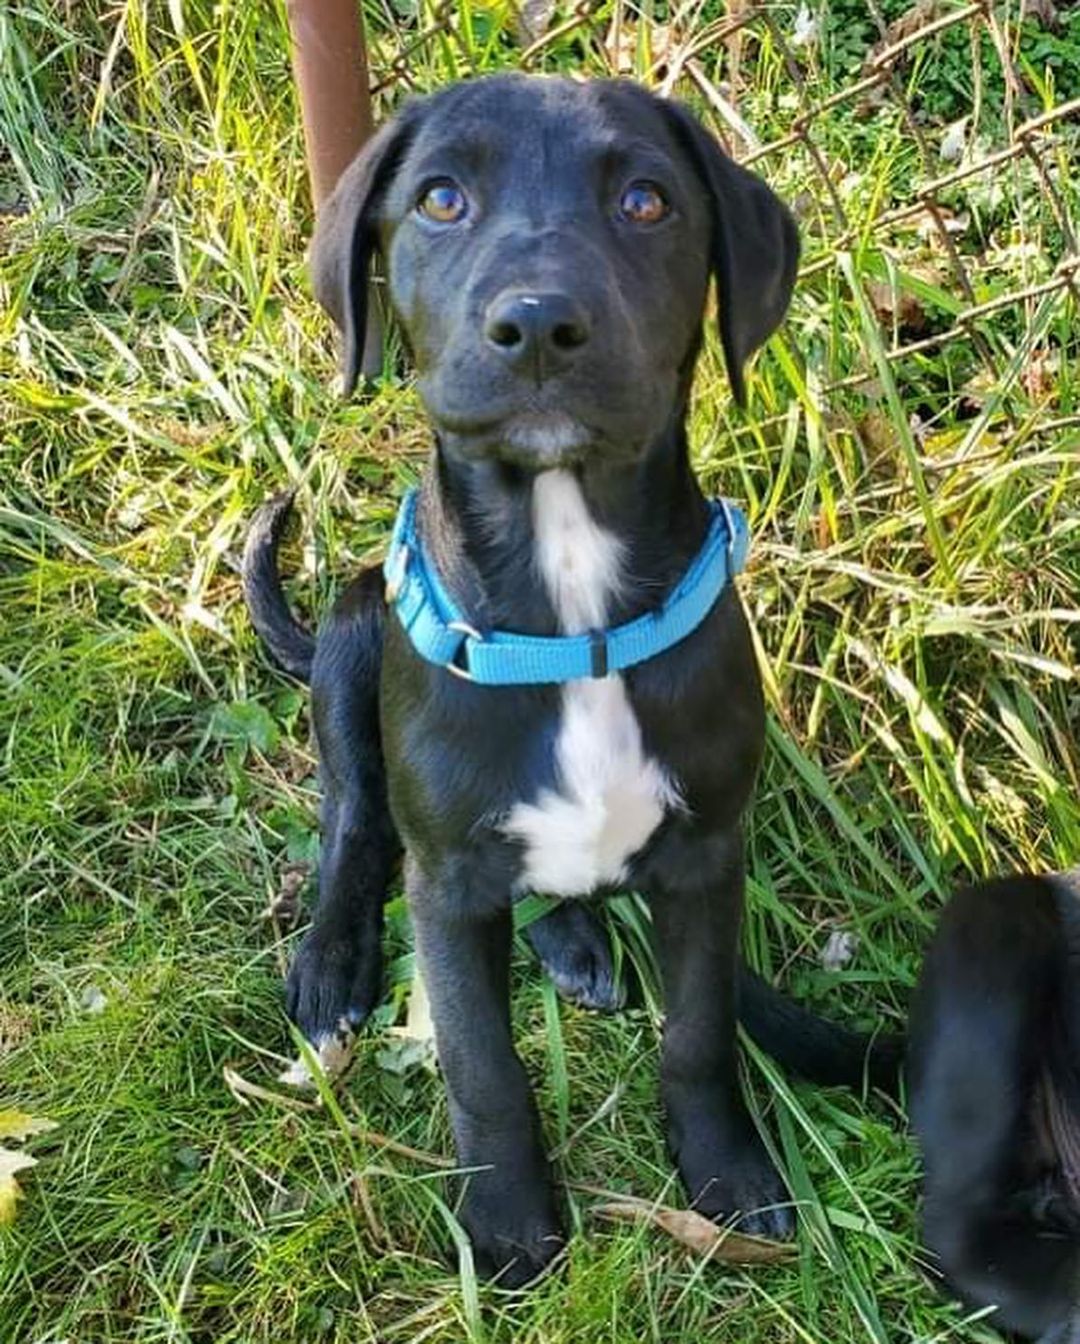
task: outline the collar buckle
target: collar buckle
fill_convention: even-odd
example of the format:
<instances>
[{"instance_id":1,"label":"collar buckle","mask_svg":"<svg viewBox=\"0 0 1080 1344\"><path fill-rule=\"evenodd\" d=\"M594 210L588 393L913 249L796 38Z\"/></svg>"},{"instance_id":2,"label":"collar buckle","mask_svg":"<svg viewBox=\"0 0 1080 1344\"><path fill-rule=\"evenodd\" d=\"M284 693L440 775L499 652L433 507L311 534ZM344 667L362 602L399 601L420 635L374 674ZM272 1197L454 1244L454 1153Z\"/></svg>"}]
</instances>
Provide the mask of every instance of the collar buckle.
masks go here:
<instances>
[{"instance_id":1,"label":"collar buckle","mask_svg":"<svg viewBox=\"0 0 1080 1344\"><path fill-rule=\"evenodd\" d=\"M607 636L606 632L602 630L590 630L589 635L590 675L591 679L605 679L609 673L609 654Z\"/></svg>"}]
</instances>

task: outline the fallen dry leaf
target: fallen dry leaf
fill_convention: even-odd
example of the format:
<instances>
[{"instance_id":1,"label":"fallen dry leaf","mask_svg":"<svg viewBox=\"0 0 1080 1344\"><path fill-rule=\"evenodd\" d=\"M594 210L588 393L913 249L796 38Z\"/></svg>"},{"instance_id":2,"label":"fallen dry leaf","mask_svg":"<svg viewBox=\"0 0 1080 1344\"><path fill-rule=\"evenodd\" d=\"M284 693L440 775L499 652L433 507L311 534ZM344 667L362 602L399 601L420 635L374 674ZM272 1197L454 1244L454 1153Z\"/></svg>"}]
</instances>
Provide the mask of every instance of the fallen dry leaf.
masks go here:
<instances>
[{"instance_id":1,"label":"fallen dry leaf","mask_svg":"<svg viewBox=\"0 0 1080 1344\"><path fill-rule=\"evenodd\" d=\"M889 87L884 75L880 75L878 83L866 89L854 105L854 115L861 120L865 120L877 114L889 97Z\"/></svg>"},{"instance_id":2,"label":"fallen dry leaf","mask_svg":"<svg viewBox=\"0 0 1080 1344\"><path fill-rule=\"evenodd\" d=\"M927 328L927 314L922 304L915 296L887 282L872 281L866 284L867 295L874 311L880 321L890 326L896 325L913 333L921 333Z\"/></svg>"},{"instance_id":3,"label":"fallen dry leaf","mask_svg":"<svg viewBox=\"0 0 1080 1344\"><path fill-rule=\"evenodd\" d=\"M514 9L514 26L516 38L520 46L528 46L540 39L549 29L557 7L556 0L523 0Z\"/></svg>"},{"instance_id":4,"label":"fallen dry leaf","mask_svg":"<svg viewBox=\"0 0 1080 1344\"><path fill-rule=\"evenodd\" d=\"M17 1201L21 1198L22 1192L15 1178L16 1172L36 1166L36 1159L23 1152L0 1146L0 1226L10 1224L15 1218ZM51 1131L57 1127L56 1123L46 1118L33 1116L14 1109L0 1110L0 1139L6 1139L16 1142Z\"/></svg>"},{"instance_id":5,"label":"fallen dry leaf","mask_svg":"<svg viewBox=\"0 0 1080 1344\"><path fill-rule=\"evenodd\" d=\"M945 162L958 163L962 161L967 143L967 128L969 117L965 116L961 118L948 127L939 146L939 158Z\"/></svg>"},{"instance_id":6,"label":"fallen dry leaf","mask_svg":"<svg viewBox=\"0 0 1080 1344\"><path fill-rule=\"evenodd\" d=\"M907 38L918 32L922 27L938 18L948 7L943 0L918 0L914 5L889 24L883 36L884 44L889 45Z\"/></svg>"},{"instance_id":7,"label":"fallen dry leaf","mask_svg":"<svg viewBox=\"0 0 1080 1344\"><path fill-rule=\"evenodd\" d=\"M36 1166L36 1160L27 1154L5 1148L0 1148L0 1227L14 1222L17 1201L22 1197L22 1192L15 1178L16 1172Z\"/></svg>"},{"instance_id":8,"label":"fallen dry leaf","mask_svg":"<svg viewBox=\"0 0 1080 1344\"><path fill-rule=\"evenodd\" d=\"M820 20L818 16L812 13L804 0L797 13L790 39L792 45L796 47L809 46L816 44L820 33Z\"/></svg>"},{"instance_id":9,"label":"fallen dry leaf","mask_svg":"<svg viewBox=\"0 0 1080 1344\"><path fill-rule=\"evenodd\" d=\"M859 947L859 939L857 935L849 931L833 930L820 954L820 963L826 971L838 971L848 965L854 959Z\"/></svg>"},{"instance_id":10,"label":"fallen dry leaf","mask_svg":"<svg viewBox=\"0 0 1080 1344\"><path fill-rule=\"evenodd\" d=\"M1060 14L1052 0L1023 0L1021 8L1021 19L1034 19L1043 28L1052 31L1057 31L1061 26Z\"/></svg>"},{"instance_id":11,"label":"fallen dry leaf","mask_svg":"<svg viewBox=\"0 0 1080 1344\"><path fill-rule=\"evenodd\" d=\"M99 987L93 984L84 988L79 997L80 1007L89 1014L98 1015L106 1010L108 1003L107 997Z\"/></svg>"},{"instance_id":12,"label":"fallen dry leaf","mask_svg":"<svg viewBox=\"0 0 1080 1344\"><path fill-rule=\"evenodd\" d=\"M13 1109L0 1110L0 1139L20 1141L28 1137L48 1132L58 1127L56 1122L40 1117L35 1117Z\"/></svg>"},{"instance_id":13,"label":"fallen dry leaf","mask_svg":"<svg viewBox=\"0 0 1080 1344\"><path fill-rule=\"evenodd\" d=\"M899 438L892 417L884 411L875 408L866 412L856 423L856 429L860 439L874 461L881 459L891 459L899 452Z\"/></svg>"},{"instance_id":14,"label":"fallen dry leaf","mask_svg":"<svg viewBox=\"0 0 1080 1344\"><path fill-rule=\"evenodd\" d=\"M354 1207L362 1213L367 1223L370 1236L375 1245L386 1248L390 1246L390 1240L376 1212L371 1196L368 1182L363 1174L357 1173L351 1177L352 1202Z\"/></svg>"},{"instance_id":15,"label":"fallen dry leaf","mask_svg":"<svg viewBox=\"0 0 1080 1344\"><path fill-rule=\"evenodd\" d=\"M766 1264L789 1258L796 1254L795 1246L744 1235L718 1226L703 1215L693 1210L680 1210L627 1196L595 1206L593 1211L602 1217L615 1221L628 1221L648 1224L657 1228L697 1255L717 1259L725 1263L747 1265Z\"/></svg>"},{"instance_id":16,"label":"fallen dry leaf","mask_svg":"<svg viewBox=\"0 0 1080 1344\"><path fill-rule=\"evenodd\" d=\"M661 75L666 69L668 61L675 51L676 41L669 26L661 24L649 23L642 27L638 24L624 19L621 23L612 22L604 41L604 46L612 72L621 75L632 75L638 73L639 42L644 42L644 58L646 66L651 66L654 74Z\"/></svg>"},{"instance_id":17,"label":"fallen dry leaf","mask_svg":"<svg viewBox=\"0 0 1080 1344\"><path fill-rule=\"evenodd\" d=\"M1033 400L1040 400L1052 396L1057 388L1060 365L1060 361L1053 352L1043 349L1033 351L1020 377L1021 384L1029 397Z\"/></svg>"},{"instance_id":18,"label":"fallen dry leaf","mask_svg":"<svg viewBox=\"0 0 1080 1344\"><path fill-rule=\"evenodd\" d=\"M391 1073L402 1074L419 1064L433 1074L437 1069L434 1027L428 998L421 974L417 968L412 981L405 1025L388 1028L388 1034L392 1039L389 1046L379 1051L376 1057L380 1066Z\"/></svg>"},{"instance_id":19,"label":"fallen dry leaf","mask_svg":"<svg viewBox=\"0 0 1080 1344\"><path fill-rule=\"evenodd\" d=\"M970 215L966 212L957 214L942 206L937 206L935 211L928 208L920 210L898 221L897 228L906 232L914 232L925 242L935 243L940 242L941 227L950 236L962 235L967 229L970 223Z\"/></svg>"},{"instance_id":20,"label":"fallen dry leaf","mask_svg":"<svg viewBox=\"0 0 1080 1344\"><path fill-rule=\"evenodd\" d=\"M967 408L981 409L987 399L995 394L998 386L998 378L993 372L981 367L962 387L963 401Z\"/></svg>"},{"instance_id":21,"label":"fallen dry leaf","mask_svg":"<svg viewBox=\"0 0 1080 1344\"><path fill-rule=\"evenodd\" d=\"M435 1033L427 991L418 968L412 982L405 1026L390 1028L390 1034L403 1040L416 1043L419 1061L433 1072L436 1065Z\"/></svg>"},{"instance_id":22,"label":"fallen dry leaf","mask_svg":"<svg viewBox=\"0 0 1080 1344\"><path fill-rule=\"evenodd\" d=\"M0 1059L26 1042L32 1034L34 1022L33 1015L24 1009L17 1009L0 1005Z\"/></svg>"},{"instance_id":23,"label":"fallen dry leaf","mask_svg":"<svg viewBox=\"0 0 1080 1344\"><path fill-rule=\"evenodd\" d=\"M276 923L285 931L296 929L303 915L301 893L312 872L312 865L305 861L285 863L280 871L278 889L264 913L263 918Z\"/></svg>"},{"instance_id":24,"label":"fallen dry leaf","mask_svg":"<svg viewBox=\"0 0 1080 1344\"><path fill-rule=\"evenodd\" d=\"M868 53L860 75L865 78L875 70L882 55L895 44L912 36L937 18L946 8L945 0L919 0L890 24Z\"/></svg>"}]
</instances>

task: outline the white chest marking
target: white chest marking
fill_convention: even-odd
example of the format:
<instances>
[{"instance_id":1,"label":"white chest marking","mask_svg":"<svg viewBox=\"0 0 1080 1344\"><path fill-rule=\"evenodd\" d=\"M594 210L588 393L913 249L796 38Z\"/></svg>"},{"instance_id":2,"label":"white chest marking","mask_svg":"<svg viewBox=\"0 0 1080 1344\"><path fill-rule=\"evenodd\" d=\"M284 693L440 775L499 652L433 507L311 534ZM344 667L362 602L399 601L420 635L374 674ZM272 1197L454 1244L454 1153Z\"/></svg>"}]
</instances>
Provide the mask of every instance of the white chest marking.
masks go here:
<instances>
[{"instance_id":1,"label":"white chest marking","mask_svg":"<svg viewBox=\"0 0 1080 1344\"><path fill-rule=\"evenodd\" d=\"M563 687L560 723L555 747L556 789L543 789L534 802L517 804L503 823L503 830L524 844L524 867L519 884L522 889L563 896L581 895L624 878L629 858L644 846L669 808L679 805L678 788L658 763L644 755L640 729L620 675L569 682ZM566 634L574 634L605 626L610 599L618 590L622 560L622 543L592 520L575 477L565 470L549 470L538 475L533 490L535 561Z\"/></svg>"}]
</instances>

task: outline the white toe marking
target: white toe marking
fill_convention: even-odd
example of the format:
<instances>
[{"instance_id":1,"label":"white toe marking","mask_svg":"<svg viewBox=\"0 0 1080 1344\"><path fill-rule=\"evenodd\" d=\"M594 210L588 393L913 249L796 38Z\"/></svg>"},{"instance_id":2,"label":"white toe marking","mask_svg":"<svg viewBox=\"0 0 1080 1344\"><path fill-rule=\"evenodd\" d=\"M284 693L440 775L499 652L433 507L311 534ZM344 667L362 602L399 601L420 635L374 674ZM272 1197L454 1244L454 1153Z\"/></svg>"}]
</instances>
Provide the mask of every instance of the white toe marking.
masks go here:
<instances>
[{"instance_id":1,"label":"white toe marking","mask_svg":"<svg viewBox=\"0 0 1080 1344\"><path fill-rule=\"evenodd\" d=\"M332 1080L343 1074L351 1061L356 1033L343 1017L334 1032L322 1035L312 1048L317 1066L328 1079ZM299 1088L314 1088L315 1081L307 1056L300 1056L291 1062L288 1068L278 1076L278 1082Z\"/></svg>"},{"instance_id":2,"label":"white toe marking","mask_svg":"<svg viewBox=\"0 0 1080 1344\"><path fill-rule=\"evenodd\" d=\"M533 802L516 804L503 824L504 832L521 841L526 849L519 887L553 895L581 895L624 878L630 857L643 847L668 810L679 805L678 788L657 761L645 756L639 727L620 675L603 678L569 682L563 687L561 720L555 748L557 788L543 790ZM552 470L539 474L533 488L535 560L565 633L578 633L605 626L611 598L618 593L623 560L623 544L592 519L577 481L568 471Z\"/></svg>"}]
</instances>

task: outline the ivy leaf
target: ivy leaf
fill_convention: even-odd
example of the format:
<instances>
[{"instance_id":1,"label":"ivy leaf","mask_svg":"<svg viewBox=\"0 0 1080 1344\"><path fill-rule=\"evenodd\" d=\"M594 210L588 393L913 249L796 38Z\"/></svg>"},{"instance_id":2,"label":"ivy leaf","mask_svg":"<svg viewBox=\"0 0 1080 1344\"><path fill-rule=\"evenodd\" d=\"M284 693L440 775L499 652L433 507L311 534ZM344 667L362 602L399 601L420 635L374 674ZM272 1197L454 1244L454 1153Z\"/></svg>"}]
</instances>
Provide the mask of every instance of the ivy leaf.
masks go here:
<instances>
[{"instance_id":1,"label":"ivy leaf","mask_svg":"<svg viewBox=\"0 0 1080 1344\"><path fill-rule=\"evenodd\" d=\"M210 720L210 734L218 740L239 745L244 748L254 748L264 755L271 753L277 746L279 734L270 712L262 704L252 701L239 701L229 704L222 704L215 707Z\"/></svg>"}]
</instances>

